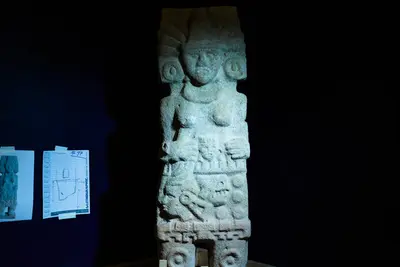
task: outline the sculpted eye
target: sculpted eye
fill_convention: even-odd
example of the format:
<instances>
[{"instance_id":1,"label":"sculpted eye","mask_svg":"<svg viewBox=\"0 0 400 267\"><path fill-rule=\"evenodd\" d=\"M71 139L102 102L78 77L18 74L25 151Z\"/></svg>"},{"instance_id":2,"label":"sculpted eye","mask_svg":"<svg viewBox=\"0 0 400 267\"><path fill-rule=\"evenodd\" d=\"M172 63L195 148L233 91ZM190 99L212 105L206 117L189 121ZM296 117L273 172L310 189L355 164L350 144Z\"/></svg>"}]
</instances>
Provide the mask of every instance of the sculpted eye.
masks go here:
<instances>
[{"instance_id":1,"label":"sculpted eye","mask_svg":"<svg viewBox=\"0 0 400 267\"><path fill-rule=\"evenodd\" d=\"M193 50L188 50L190 51L186 51L186 55L192 58L196 58L200 55L199 54L198 52Z\"/></svg>"},{"instance_id":2,"label":"sculpted eye","mask_svg":"<svg viewBox=\"0 0 400 267\"><path fill-rule=\"evenodd\" d=\"M211 58L216 58L217 56L217 54L213 52L208 52L207 55Z\"/></svg>"}]
</instances>

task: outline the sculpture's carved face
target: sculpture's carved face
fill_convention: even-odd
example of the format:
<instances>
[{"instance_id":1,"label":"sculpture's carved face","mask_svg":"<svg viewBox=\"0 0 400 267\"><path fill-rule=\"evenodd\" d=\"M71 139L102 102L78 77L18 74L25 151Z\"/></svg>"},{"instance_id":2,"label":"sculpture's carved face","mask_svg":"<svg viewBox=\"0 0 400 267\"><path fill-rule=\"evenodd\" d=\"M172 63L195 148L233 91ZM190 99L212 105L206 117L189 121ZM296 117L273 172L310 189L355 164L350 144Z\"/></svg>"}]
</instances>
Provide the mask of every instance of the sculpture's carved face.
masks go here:
<instances>
[{"instance_id":1,"label":"sculpture's carved face","mask_svg":"<svg viewBox=\"0 0 400 267\"><path fill-rule=\"evenodd\" d=\"M209 175L202 177L198 175L198 181L201 187L201 191L200 193L204 199L206 199L216 207L224 205L227 203L232 191L228 179L227 175Z\"/></svg>"},{"instance_id":2,"label":"sculpture's carved face","mask_svg":"<svg viewBox=\"0 0 400 267\"><path fill-rule=\"evenodd\" d=\"M181 191L180 186L175 186L167 185L164 189L164 196L161 200L162 207L165 212L171 216L179 216L180 214L181 204L179 200L179 196Z\"/></svg>"},{"instance_id":3,"label":"sculpture's carved face","mask_svg":"<svg viewBox=\"0 0 400 267\"><path fill-rule=\"evenodd\" d=\"M217 154L218 150L217 146L216 141L214 138L208 137L199 137L199 150L202 156L208 161L212 161L215 157Z\"/></svg>"},{"instance_id":4,"label":"sculpture's carved face","mask_svg":"<svg viewBox=\"0 0 400 267\"><path fill-rule=\"evenodd\" d=\"M216 76L222 64L223 57L221 51L217 49L205 48L185 48L183 55L183 60L186 67L187 72L191 78L202 85L206 84L212 81Z\"/></svg>"}]
</instances>

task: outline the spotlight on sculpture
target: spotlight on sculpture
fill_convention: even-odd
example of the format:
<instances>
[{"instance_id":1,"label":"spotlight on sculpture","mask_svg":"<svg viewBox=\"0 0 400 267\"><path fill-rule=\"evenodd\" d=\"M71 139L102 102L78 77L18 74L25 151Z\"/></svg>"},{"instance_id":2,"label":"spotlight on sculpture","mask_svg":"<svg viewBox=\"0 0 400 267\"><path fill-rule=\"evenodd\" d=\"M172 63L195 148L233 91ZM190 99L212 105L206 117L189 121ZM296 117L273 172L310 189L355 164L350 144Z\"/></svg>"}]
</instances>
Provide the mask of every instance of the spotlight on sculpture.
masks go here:
<instances>
[{"instance_id":1,"label":"spotlight on sculpture","mask_svg":"<svg viewBox=\"0 0 400 267\"><path fill-rule=\"evenodd\" d=\"M161 100L161 120L163 132L162 159L165 164L158 196L157 235L160 247L159 259L167 262L168 266L195 267L196 248L204 247L209 251L209 267L222 267L227 266L246 267L248 252L248 241L251 229L248 214L247 172L246 161L250 154L250 148L246 118L247 100L245 95L237 91L237 81L246 78L246 60L244 39L235 7L211 7L192 9L163 9L159 40L159 66L161 81L170 85L170 95Z\"/></svg>"}]
</instances>

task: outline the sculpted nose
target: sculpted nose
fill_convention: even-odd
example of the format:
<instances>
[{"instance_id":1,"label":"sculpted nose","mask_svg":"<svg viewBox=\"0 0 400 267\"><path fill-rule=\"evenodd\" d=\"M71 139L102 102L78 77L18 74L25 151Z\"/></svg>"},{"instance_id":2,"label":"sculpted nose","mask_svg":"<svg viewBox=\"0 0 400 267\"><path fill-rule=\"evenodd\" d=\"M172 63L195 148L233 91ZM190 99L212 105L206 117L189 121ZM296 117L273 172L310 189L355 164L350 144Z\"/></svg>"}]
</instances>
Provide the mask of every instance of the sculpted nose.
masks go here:
<instances>
[{"instance_id":1,"label":"sculpted nose","mask_svg":"<svg viewBox=\"0 0 400 267\"><path fill-rule=\"evenodd\" d=\"M208 60L206 54L207 53L201 52L198 57L198 61L197 63L199 66L206 65Z\"/></svg>"},{"instance_id":2,"label":"sculpted nose","mask_svg":"<svg viewBox=\"0 0 400 267\"><path fill-rule=\"evenodd\" d=\"M159 201L161 205L165 205L166 203L166 198L167 197L163 196L159 198Z\"/></svg>"}]
</instances>

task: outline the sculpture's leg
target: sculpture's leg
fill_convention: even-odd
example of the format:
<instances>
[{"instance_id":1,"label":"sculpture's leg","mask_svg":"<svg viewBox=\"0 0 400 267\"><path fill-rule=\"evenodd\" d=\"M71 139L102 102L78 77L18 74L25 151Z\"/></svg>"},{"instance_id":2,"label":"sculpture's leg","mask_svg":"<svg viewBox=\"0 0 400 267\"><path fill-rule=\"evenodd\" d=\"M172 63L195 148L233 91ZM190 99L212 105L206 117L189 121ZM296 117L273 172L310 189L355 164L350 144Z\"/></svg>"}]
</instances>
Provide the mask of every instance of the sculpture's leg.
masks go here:
<instances>
[{"instance_id":1,"label":"sculpture's leg","mask_svg":"<svg viewBox=\"0 0 400 267\"><path fill-rule=\"evenodd\" d=\"M10 206L8 209L8 211L7 215L10 217L15 218L16 213L15 212L16 207L13 205L14 206Z\"/></svg>"},{"instance_id":2,"label":"sculpture's leg","mask_svg":"<svg viewBox=\"0 0 400 267\"><path fill-rule=\"evenodd\" d=\"M195 245L190 243L169 242L161 243L161 259L167 260L167 267L195 267L195 262L196 249Z\"/></svg>"},{"instance_id":3,"label":"sculpture's leg","mask_svg":"<svg viewBox=\"0 0 400 267\"><path fill-rule=\"evenodd\" d=\"M248 255L248 244L247 240L231 240L227 241L217 240L214 246L212 255L210 257L210 267L246 267Z\"/></svg>"},{"instance_id":4,"label":"sculpture's leg","mask_svg":"<svg viewBox=\"0 0 400 267\"><path fill-rule=\"evenodd\" d=\"M15 210L16 212L17 202L17 198L16 193L15 191L15 196L13 198L13 200L12 200L8 209L8 215L11 217L15 218L16 215Z\"/></svg>"},{"instance_id":5,"label":"sculpture's leg","mask_svg":"<svg viewBox=\"0 0 400 267\"><path fill-rule=\"evenodd\" d=\"M0 200L0 216L4 216L5 214L5 206L2 200Z\"/></svg>"}]
</instances>

